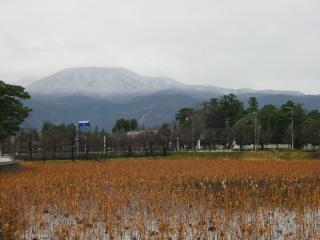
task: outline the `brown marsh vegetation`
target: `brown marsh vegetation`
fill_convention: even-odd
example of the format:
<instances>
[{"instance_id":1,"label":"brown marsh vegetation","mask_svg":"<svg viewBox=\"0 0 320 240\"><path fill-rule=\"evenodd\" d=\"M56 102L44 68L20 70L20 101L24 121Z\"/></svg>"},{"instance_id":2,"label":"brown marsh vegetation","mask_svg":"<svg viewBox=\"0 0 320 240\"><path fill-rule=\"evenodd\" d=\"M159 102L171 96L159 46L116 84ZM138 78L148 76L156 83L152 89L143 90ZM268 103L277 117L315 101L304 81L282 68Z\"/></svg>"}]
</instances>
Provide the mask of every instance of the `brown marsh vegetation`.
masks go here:
<instances>
[{"instance_id":1,"label":"brown marsh vegetation","mask_svg":"<svg viewBox=\"0 0 320 240\"><path fill-rule=\"evenodd\" d=\"M320 229L320 162L316 160L290 161L261 160L205 159L196 157L187 159L152 159L118 160L106 162L27 163L23 163L23 171L19 172L4 173L0 174L0 239L146 239L319 239Z\"/></svg>"}]
</instances>

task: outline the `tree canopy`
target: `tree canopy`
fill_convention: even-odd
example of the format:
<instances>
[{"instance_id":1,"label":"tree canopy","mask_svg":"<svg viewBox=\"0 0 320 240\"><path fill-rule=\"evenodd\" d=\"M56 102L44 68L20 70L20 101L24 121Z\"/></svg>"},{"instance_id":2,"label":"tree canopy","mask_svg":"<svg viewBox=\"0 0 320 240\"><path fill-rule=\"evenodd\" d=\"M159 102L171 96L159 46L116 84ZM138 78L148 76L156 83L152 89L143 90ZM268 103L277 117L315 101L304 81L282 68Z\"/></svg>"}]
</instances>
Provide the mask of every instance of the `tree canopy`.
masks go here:
<instances>
[{"instance_id":1,"label":"tree canopy","mask_svg":"<svg viewBox=\"0 0 320 240\"><path fill-rule=\"evenodd\" d=\"M191 121L189 120L192 118L194 111L194 109L192 108L184 108L180 109L176 114L175 117L176 121L181 125L186 124L190 124Z\"/></svg>"},{"instance_id":2,"label":"tree canopy","mask_svg":"<svg viewBox=\"0 0 320 240\"><path fill-rule=\"evenodd\" d=\"M24 88L20 86L12 85L6 83L0 80L0 141L4 140L8 137L16 134L19 130L20 125L25 119L28 116L31 109L23 105L22 100L30 99L30 95L26 92Z\"/></svg>"},{"instance_id":3,"label":"tree canopy","mask_svg":"<svg viewBox=\"0 0 320 240\"><path fill-rule=\"evenodd\" d=\"M129 119L121 118L116 121L115 125L112 130L113 133L121 131L125 132L132 131L138 129L138 124L136 119Z\"/></svg>"},{"instance_id":4,"label":"tree canopy","mask_svg":"<svg viewBox=\"0 0 320 240\"><path fill-rule=\"evenodd\" d=\"M190 124L186 119L194 119L196 115L202 116L199 120L203 122L203 126L194 124L193 132L201 132L195 137L204 139L204 144L211 146L218 145L223 145L229 149L234 139L240 146L249 145L257 142L263 148L265 144L291 144L292 138L293 137L295 147L299 148L307 144L320 145L320 134L319 129L320 113L316 110L309 112L299 103L290 100L279 106L269 104L259 108L257 97L250 97L248 100L248 107L245 109L242 103L232 94L228 94L203 103L200 108L196 109L190 108L183 108L178 111L176 115L176 120L179 125L177 129L179 138L181 143L186 143L186 136L191 136L190 126L188 130L185 124ZM292 129L292 118L294 123Z\"/></svg>"}]
</instances>

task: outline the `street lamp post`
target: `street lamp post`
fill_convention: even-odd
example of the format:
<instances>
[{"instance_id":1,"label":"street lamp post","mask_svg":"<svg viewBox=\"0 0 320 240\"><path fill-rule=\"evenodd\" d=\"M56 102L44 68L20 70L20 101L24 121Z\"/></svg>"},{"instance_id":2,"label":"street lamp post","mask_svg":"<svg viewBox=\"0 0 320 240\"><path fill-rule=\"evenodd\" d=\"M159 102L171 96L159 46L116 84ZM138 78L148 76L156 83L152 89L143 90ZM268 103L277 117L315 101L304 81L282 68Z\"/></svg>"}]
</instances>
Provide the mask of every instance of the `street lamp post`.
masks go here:
<instances>
[{"instance_id":1,"label":"street lamp post","mask_svg":"<svg viewBox=\"0 0 320 240\"><path fill-rule=\"evenodd\" d=\"M291 112L291 118L289 118L291 121L291 149L294 150L294 109L291 107L284 107L285 109L289 109Z\"/></svg>"},{"instance_id":2,"label":"street lamp post","mask_svg":"<svg viewBox=\"0 0 320 240\"><path fill-rule=\"evenodd\" d=\"M256 152L257 150L257 113L255 112L254 116L255 114L255 128L254 126L255 130L254 128L255 136L255 148L254 148Z\"/></svg>"},{"instance_id":3,"label":"street lamp post","mask_svg":"<svg viewBox=\"0 0 320 240\"><path fill-rule=\"evenodd\" d=\"M257 141L258 151L260 148L260 134L261 126L259 125L257 129L258 132L257 137Z\"/></svg>"},{"instance_id":4,"label":"street lamp post","mask_svg":"<svg viewBox=\"0 0 320 240\"><path fill-rule=\"evenodd\" d=\"M194 121L192 117L192 145L193 151L197 150L195 148L195 130Z\"/></svg>"},{"instance_id":5,"label":"street lamp post","mask_svg":"<svg viewBox=\"0 0 320 240\"><path fill-rule=\"evenodd\" d=\"M291 147L293 151L294 149L294 123L293 112L293 108L291 108Z\"/></svg>"},{"instance_id":6,"label":"street lamp post","mask_svg":"<svg viewBox=\"0 0 320 240\"><path fill-rule=\"evenodd\" d=\"M194 146L195 134L195 129L193 116L186 118L187 121L191 120L192 128L192 150L194 151L195 150Z\"/></svg>"},{"instance_id":7,"label":"street lamp post","mask_svg":"<svg viewBox=\"0 0 320 240\"><path fill-rule=\"evenodd\" d=\"M253 112L252 114L254 115L254 150L257 151L257 112Z\"/></svg>"}]
</instances>

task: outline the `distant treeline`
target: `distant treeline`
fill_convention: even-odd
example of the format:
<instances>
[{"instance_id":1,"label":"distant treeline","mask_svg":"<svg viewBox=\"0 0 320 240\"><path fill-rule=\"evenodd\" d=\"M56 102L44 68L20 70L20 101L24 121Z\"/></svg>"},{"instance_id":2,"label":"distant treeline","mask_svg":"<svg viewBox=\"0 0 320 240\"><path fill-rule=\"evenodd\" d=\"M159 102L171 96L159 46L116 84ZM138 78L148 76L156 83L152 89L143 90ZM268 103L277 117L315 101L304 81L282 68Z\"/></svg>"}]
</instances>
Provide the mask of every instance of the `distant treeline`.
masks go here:
<instances>
[{"instance_id":1,"label":"distant treeline","mask_svg":"<svg viewBox=\"0 0 320 240\"><path fill-rule=\"evenodd\" d=\"M296 149L300 149L307 145L314 147L320 146L320 114L318 110L306 111L303 106L292 101L288 101L281 106L267 105L260 107L255 97L250 97L247 109L232 93L206 102L195 108L183 108L178 111L173 122L165 123L157 128L147 128L139 126L135 119L119 119L115 124L111 132L100 130L96 127L88 131L81 131L73 124L54 124L50 122L45 122L40 131L33 129L21 129L17 135L8 139L2 145L3 152L16 155L27 159L61 159L92 158L111 156L124 156L144 154L149 155L159 154L166 155L169 151L196 150L232 149L237 145L241 151L247 144L263 150L267 144L279 145L284 144L292 145Z\"/></svg>"},{"instance_id":2,"label":"distant treeline","mask_svg":"<svg viewBox=\"0 0 320 240\"><path fill-rule=\"evenodd\" d=\"M186 108L180 109L176 115L177 124L182 139L186 139L182 133L187 132L190 133L185 135L192 136L190 132L194 132L194 139L204 139L205 144L213 148L218 145L222 145L229 149L235 141L241 148L245 145L259 145L260 150L264 148L266 144L271 144L275 145L284 144L293 145L294 148L301 148L306 145L320 146L320 114L318 110L306 111L303 106L292 101L288 101L279 107L270 104L260 107L255 96L249 99L247 108L239 101L235 95L231 94L205 102L198 108Z\"/></svg>"}]
</instances>

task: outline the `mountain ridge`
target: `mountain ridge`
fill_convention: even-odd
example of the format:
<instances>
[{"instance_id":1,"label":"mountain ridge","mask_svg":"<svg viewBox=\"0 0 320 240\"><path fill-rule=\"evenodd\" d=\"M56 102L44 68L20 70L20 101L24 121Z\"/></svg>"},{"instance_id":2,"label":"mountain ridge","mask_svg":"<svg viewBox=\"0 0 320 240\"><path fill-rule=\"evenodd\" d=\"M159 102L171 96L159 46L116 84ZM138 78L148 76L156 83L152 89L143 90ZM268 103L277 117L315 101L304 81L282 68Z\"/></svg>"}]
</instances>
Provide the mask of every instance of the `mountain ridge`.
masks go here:
<instances>
[{"instance_id":1,"label":"mountain ridge","mask_svg":"<svg viewBox=\"0 0 320 240\"><path fill-rule=\"evenodd\" d=\"M103 97L124 94L129 92L133 94L141 94L146 91L154 92L175 86L179 87L183 85L172 79L156 77L150 77L139 75L123 68L113 68L91 67L80 67L78 68L71 68L60 71L39 80L26 87L28 91L32 93L46 95L56 95L60 96L73 95L94 96ZM51 88L47 88L49 84Z\"/></svg>"},{"instance_id":2,"label":"mountain ridge","mask_svg":"<svg viewBox=\"0 0 320 240\"><path fill-rule=\"evenodd\" d=\"M303 93L296 91L268 90L256 90L247 88L239 89L233 89L204 85L190 85L178 82L173 79L164 77L152 77L140 75L136 73L123 68L91 67L76 67L62 70L32 83L25 88L33 94L42 95L71 96L70 95L94 96L99 97L110 97L118 95L131 94L135 96L153 93L160 91L170 90L190 92L191 91L203 91L220 94L228 94L232 93L236 94L251 93L273 94L304 95Z\"/></svg>"},{"instance_id":3,"label":"mountain ridge","mask_svg":"<svg viewBox=\"0 0 320 240\"><path fill-rule=\"evenodd\" d=\"M304 104L307 110L320 109L320 95L305 95L300 92L269 90L235 89L237 90L209 86L189 85L181 83L169 78L162 78L142 76L128 70L119 68L88 68L82 68L79 74L79 68L73 68L68 70L57 72L58 76L54 74L39 80L26 90L31 90L32 99L25 103L33 109L29 118L25 121L25 126L30 127L41 128L43 121L50 121L56 123L72 123L76 124L79 120L88 119L95 125L110 131L117 119L125 117L130 118L143 119L142 124L148 127L158 126L165 122L169 122L174 120L175 114L180 108L187 107L196 107L203 102L213 98L217 98L225 94L234 93L245 105L251 96L256 96L260 106L267 104L272 104L279 106L289 100ZM72 86L73 81L80 85L79 88ZM98 73L91 72L99 69ZM151 84L152 80L157 84ZM145 81L150 84L144 85ZM131 85L136 83L136 87ZM116 83L114 86L110 83ZM105 91L106 86L108 91Z\"/></svg>"}]
</instances>

